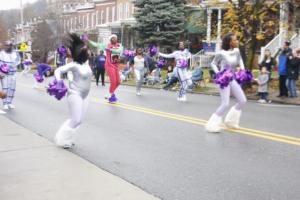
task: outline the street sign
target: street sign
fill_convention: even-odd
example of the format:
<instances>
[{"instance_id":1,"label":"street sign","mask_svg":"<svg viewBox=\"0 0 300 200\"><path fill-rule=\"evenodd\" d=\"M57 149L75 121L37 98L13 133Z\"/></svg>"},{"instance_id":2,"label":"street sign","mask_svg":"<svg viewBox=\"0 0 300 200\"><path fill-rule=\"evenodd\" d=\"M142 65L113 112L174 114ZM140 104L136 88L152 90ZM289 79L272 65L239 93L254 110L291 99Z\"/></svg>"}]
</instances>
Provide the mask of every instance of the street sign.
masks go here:
<instances>
[{"instance_id":1,"label":"street sign","mask_svg":"<svg viewBox=\"0 0 300 200\"><path fill-rule=\"evenodd\" d=\"M20 47L20 51L27 51L28 48L26 43L24 42L23 42Z\"/></svg>"}]
</instances>

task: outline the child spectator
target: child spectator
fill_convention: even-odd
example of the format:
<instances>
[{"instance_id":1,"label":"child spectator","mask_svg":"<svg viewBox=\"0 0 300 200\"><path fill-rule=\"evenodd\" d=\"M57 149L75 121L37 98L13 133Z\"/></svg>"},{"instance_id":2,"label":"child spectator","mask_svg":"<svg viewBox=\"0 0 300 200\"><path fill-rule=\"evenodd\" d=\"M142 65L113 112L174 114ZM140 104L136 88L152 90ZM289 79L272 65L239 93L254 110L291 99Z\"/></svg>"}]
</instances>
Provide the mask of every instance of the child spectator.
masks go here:
<instances>
[{"instance_id":1,"label":"child spectator","mask_svg":"<svg viewBox=\"0 0 300 200\"><path fill-rule=\"evenodd\" d=\"M258 101L260 103L267 103L268 89L269 73L267 70L267 69L264 65L261 69L260 73L257 80L258 84L258 91L260 98Z\"/></svg>"}]
</instances>

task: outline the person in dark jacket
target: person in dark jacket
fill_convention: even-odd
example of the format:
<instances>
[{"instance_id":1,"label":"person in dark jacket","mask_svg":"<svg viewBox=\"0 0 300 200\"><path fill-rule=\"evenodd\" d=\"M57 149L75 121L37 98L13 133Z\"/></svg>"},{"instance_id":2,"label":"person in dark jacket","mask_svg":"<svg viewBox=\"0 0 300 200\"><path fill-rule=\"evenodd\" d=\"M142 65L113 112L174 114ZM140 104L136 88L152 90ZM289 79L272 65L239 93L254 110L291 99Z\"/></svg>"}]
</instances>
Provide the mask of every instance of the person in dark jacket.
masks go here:
<instances>
[{"instance_id":1,"label":"person in dark jacket","mask_svg":"<svg viewBox=\"0 0 300 200\"><path fill-rule=\"evenodd\" d=\"M279 93L278 97L288 97L288 91L286 86L287 72L287 66L286 68L287 61L287 57L291 52L292 54L292 49L288 46L290 46L290 42L285 42L283 49L280 49L281 52L279 56L278 70L279 78Z\"/></svg>"},{"instance_id":2,"label":"person in dark jacket","mask_svg":"<svg viewBox=\"0 0 300 200\"><path fill-rule=\"evenodd\" d=\"M102 86L105 86L105 67L106 55L105 57L104 52L105 51L101 50L100 49L99 54L95 59L95 67L96 65L95 70L96 84L98 87L99 81L100 76L101 74L101 78Z\"/></svg>"},{"instance_id":3,"label":"person in dark jacket","mask_svg":"<svg viewBox=\"0 0 300 200\"><path fill-rule=\"evenodd\" d=\"M271 75L275 65L275 61L273 57L272 58L271 53L269 49L266 49L265 52L264 58L262 62L259 65L260 72L262 68L265 67L266 67L266 68L269 73L268 72L269 76L269 82L271 79Z\"/></svg>"},{"instance_id":4,"label":"person in dark jacket","mask_svg":"<svg viewBox=\"0 0 300 200\"><path fill-rule=\"evenodd\" d=\"M289 55L287 61L287 78L286 85L289 91L290 95L291 98L295 98L299 95L297 95L296 81L298 80L300 64L300 49L297 49L294 55L292 54Z\"/></svg>"}]
</instances>

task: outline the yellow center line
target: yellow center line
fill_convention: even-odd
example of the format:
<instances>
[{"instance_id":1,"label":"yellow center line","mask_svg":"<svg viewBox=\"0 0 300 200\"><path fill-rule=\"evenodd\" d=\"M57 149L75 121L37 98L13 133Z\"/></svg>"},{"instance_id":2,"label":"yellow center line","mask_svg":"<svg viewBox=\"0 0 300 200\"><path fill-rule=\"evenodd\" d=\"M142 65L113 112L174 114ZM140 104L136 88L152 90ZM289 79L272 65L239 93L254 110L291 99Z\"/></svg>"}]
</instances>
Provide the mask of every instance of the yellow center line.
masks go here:
<instances>
[{"instance_id":1,"label":"yellow center line","mask_svg":"<svg viewBox=\"0 0 300 200\"><path fill-rule=\"evenodd\" d=\"M152 115L156 116L175 120L184 122L198 125L202 125L204 126L207 122L207 120L202 119L183 115L165 112L148 108L133 105L122 103L112 104L108 103L105 101L95 97L90 97L91 101L95 103L99 103L110 106L117 107L124 109L138 112ZM285 143L300 146L300 138L288 136L276 133L268 132L265 131L248 128L241 127L238 129L233 129L225 128L224 126L224 130L225 130L236 133L252 136L266 139ZM19 84L27 88L31 88L30 86L22 84ZM46 91L45 89L41 88L37 89L41 91Z\"/></svg>"},{"instance_id":2,"label":"yellow center line","mask_svg":"<svg viewBox=\"0 0 300 200\"><path fill-rule=\"evenodd\" d=\"M127 104L121 103L117 103L124 106L131 107L142 110L154 112L160 113L172 116L176 116L177 117L191 120L196 121L207 124L207 120L202 119L188 116L176 114L169 113L155 110L142 107L135 106ZM237 130L241 130L249 132L253 132L267 135L281 138L289 140L299 141L300 143L300 138L288 136L283 135L275 133L268 132L254 129L242 127L241 127ZM234 131L234 129L225 128L225 129L230 131Z\"/></svg>"}]
</instances>

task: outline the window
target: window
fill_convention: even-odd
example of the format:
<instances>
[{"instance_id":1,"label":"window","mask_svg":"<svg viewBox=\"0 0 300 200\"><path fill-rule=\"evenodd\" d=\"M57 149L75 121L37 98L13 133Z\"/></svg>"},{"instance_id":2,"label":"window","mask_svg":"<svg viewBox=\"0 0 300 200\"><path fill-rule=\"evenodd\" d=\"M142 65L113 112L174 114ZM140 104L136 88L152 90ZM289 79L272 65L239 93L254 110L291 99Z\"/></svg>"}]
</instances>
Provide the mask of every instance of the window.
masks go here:
<instances>
[{"instance_id":1,"label":"window","mask_svg":"<svg viewBox=\"0 0 300 200\"><path fill-rule=\"evenodd\" d=\"M118 9L118 20L121 20L122 18L122 7L123 7L122 3L120 3Z\"/></svg>"},{"instance_id":2,"label":"window","mask_svg":"<svg viewBox=\"0 0 300 200\"><path fill-rule=\"evenodd\" d=\"M129 18L129 5L130 4L126 3L125 10L125 18Z\"/></svg>"},{"instance_id":3,"label":"window","mask_svg":"<svg viewBox=\"0 0 300 200\"><path fill-rule=\"evenodd\" d=\"M90 24L90 14L88 12L86 16L87 20L86 27L89 28Z\"/></svg>"},{"instance_id":4,"label":"window","mask_svg":"<svg viewBox=\"0 0 300 200\"><path fill-rule=\"evenodd\" d=\"M101 24L101 12L97 11L97 24Z\"/></svg>"},{"instance_id":5,"label":"window","mask_svg":"<svg viewBox=\"0 0 300 200\"><path fill-rule=\"evenodd\" d=\"M70 22L70 28L72 31L73 25L73 19L71 17Z\"/></svg>"},{"instance_id":6,"label":"window","mask_svg":"<svg viewBox=\"0 0 300 200\"><path fill-rule=\"evenodd\" d=\"M101 24L105 23L104 22L104 11L102 9L101 14Z\"/></svg>"},{"instance_id":7,"label":"window","mask_svg":"<svg viewBox=\"0 0 300 200\"><path fill-rule=\"evenodd\" d=\"M110 21L114 22L115 20L115 7L112 7L112 20Z\"/></svg>"},{"instance_id":8,"label":"window","mask_svg":"<svg viewBox=\"0 0 300 200\"><path fill-rule=\"evenodd\" d=\"M131 5L131 11L132 11L131 13L133 16L135 9L134 5Z\"/></svg>"},{"instance_id":9,"label":"window","mask_svg":"<svg viewBox=\"0 0 300 200\"><path fill-rule=\"evenodd\" d=\"M76 30L78 25L77 18L78 17L75 17L75 28Z\"/></svg>"},{"instance_id":10,"label":"window","mask_svg":"<svg viewBox=\"0 0 300 200\"><path fill-rule=\"evenodd\" d=\"M106 23L110 22L109 21L109 7L107 7L106 10Z\"/></svg>"}]
</instances>

